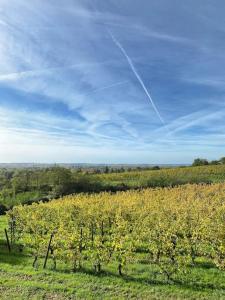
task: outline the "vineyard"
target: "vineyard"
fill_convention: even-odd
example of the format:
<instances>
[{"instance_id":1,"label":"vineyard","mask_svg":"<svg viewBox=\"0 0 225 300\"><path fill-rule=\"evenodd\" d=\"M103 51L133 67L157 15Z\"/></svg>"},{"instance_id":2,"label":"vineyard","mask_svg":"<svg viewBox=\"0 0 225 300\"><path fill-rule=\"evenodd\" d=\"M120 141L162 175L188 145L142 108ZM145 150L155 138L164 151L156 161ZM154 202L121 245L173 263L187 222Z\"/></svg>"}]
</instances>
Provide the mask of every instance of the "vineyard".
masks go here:
<instances>
[{"instance_id":1,"label":"vineyard","mask_svg":"<svg viewBox=\"0 0 225 300\"><path fill-rule=\"evenodd\" d=\"M194 184L203 183L217 183L225 181L225 164L221 165L213 165L193 167L166 168L158 170L152 170L134 171L119 173L98 174L93 176L97 182L101 182L101 185L107 187L111 186L115 189L123 188L160 187L176 186L178 185L190 183Z\"/></svg>"},{"instance_id":2,"label":"vineyard","mask_svg":"<svg viewBox=\"0 0 225 300\"><path fill-rule=\"evenodd\" d=\"M133 264L143 263L154 267L154 277L161 276L169 282L174 280L179 276L184 276L194 267L199 258L211 263L217 270L224 270L225 266L225 184L215 184L213 185L185 185L173 188L160 188L135 191L119 192L115 194L105 193L88 195L84 194L67 197L47 203L41 203L28 206L18 206L8 213L9 228L8 233L12 248L17 247L17 251L29 253L32 257L32 266L37 269L41 267L57 269L58 264L64 264L66 270L76 272L88 265L92 268L94 273L99 274L110 264L116 265L118 275L122 276L129 273L126 267Z\"/></svg>"},{"instance_id":3,"label":"vineyard","mask_svg":"<svg viewBox=\"0 0 225 300\"><path fill-rule=\"evenodd\" d=\"M185 184L203 184L220 183L225 182L225 163L218 165L211 165L191 167L178 167L146 169L137 170L129 169L116 169L105 167L105 171L100 169L83 170L69 169L57 166L48 168L34 169L36 168L15 170L7 169L0 169L0 215L14 206L21 204L31 204L32 202L47 201L65 196L70 194L110 192L125 191L132 189L164 187L172 187Z\"/></svg>"}]
</instances>

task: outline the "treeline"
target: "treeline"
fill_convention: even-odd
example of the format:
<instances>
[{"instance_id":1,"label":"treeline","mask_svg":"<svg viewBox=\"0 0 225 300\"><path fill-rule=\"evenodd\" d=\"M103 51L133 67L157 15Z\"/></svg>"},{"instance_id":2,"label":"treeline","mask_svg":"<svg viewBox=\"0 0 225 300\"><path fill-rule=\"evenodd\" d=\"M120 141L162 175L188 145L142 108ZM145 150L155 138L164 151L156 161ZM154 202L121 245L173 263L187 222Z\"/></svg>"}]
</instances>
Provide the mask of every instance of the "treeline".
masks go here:
<instances>
[{"instance_id":1,"label":"treeline","mask_svg":"<svg viewBox=\"0 0 225 300\"><path fill-rule=\"evenodd\" d=\"M18 204L29 204L35 201L47 201L51 199L56 198L73 193L84 192L88 191L90 192L98 190L98 184L93 176L89 176L85 173L61 167L54 167L43 169L28 169L14 170L0 169L0 212L1 212Z\"/></svg>"},{"instance_id":2,"label":"treeline","mask_svg":"<svg viewBox=\"0 0 225 300\"><path fill-rule=\"evenodd\" d=\"M196 158L192 164L192 166L198 166L213 165L225 165L225 157L223 157L218 160L214 160L210 161L206 159L202 158Z\"/></svg>"},{"instance_id":3,"label":"treeline","mask_svg":"<svg viewBox=\"0 0 225 300\"><path fill-rule=\"evenodd\" d=\"M98 167L84 168L80 168L82 167L77 168L78 173L79 172L83 172L85 174L103 174L116 173L120 173L138 171L156 170L160 170L160 168L158 165L152 166L129 166L129 167L124 165L120 166L116 166L111 165L107 166Z\"/></svg>"}]
</instances>

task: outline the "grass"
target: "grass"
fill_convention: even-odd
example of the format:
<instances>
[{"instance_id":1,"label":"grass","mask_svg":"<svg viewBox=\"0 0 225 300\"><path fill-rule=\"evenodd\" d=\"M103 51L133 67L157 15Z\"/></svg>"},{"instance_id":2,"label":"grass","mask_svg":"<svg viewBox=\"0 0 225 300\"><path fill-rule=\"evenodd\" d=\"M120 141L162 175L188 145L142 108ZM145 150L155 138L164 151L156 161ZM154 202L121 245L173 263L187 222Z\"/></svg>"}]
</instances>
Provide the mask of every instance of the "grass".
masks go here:
<instances>
[{"instance_id":1,"label":"grass","mask_svg":"<svg viewBox=\"0 0 225 300\"><path fill-rule=\"evenodd\" d=\"M197 266L187 274L177 278L174 282L166 282L164 278L160 275L156 275L154 267L148 265L142 258L138 264L132 264L128 266L127 274L122 277L118 276L115 265L110 265L104 268L103 274L97 275L92 271L91 266L88 265L79 272L73 273L65 271L65 266L59 264L57 271L51 270L51 261L48 262L48 269L44 270L41 265L37 270L32 268L32 258L27 255L19 253L15 251L9 254L4 241L4 233L3 231L6 226L6 217L0 217L0 235L1 239L0 250L0 299L103 299L173 299L225 299L225 273L216 269L213 265L203 260L199 260Z\"/></svg>"}]
</instances>

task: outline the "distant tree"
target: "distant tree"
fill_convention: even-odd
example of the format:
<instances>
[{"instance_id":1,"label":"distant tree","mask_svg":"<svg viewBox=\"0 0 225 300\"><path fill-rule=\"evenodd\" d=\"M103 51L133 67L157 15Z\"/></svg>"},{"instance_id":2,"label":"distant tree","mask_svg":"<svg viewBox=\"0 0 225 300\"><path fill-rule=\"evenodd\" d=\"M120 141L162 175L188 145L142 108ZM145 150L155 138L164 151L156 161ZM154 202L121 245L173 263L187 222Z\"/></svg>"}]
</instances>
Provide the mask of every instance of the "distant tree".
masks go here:
<instances>
[{"instance_id":1,"label":"distant tree","mask_svg":"<svg viewBox=\"0 0 225 300\"><path fill-rule=\"evenodd\" d=\"M108 174L110 170L108 166L106 166L104 172L104 173Z\"/></svg>"},{"instance_id":2,"label":"distant tree","mask_svg":"<svg viewBox=\"0 0 225 300\"><path fill-rule=\"evenodd\" d=\"M160 170L160 167L158 166L154 166L153 165L152 170Z\"/></svg>"},{"instance_id":3,"label":"distant tree","mask_svg":"<svg viewBox=\"0 0 225 300\"><path fill-rule=\"evenodd\" d=\"M125 171L124 167L121 167L120 170L121 174L123 172L125 172Z\"/></svg>"},{"instance_id":4,"label":"distant tree","mask_svg":"<svg viewBox=\"0 0 225 300\"><path fill-rule=\"evenodd\" d=\"M219 162L222 164L225 164L225 157L221 157L223 158L220 158Z\"/></svg>"},{"instance_id":5,"label":"distant tree","mask_svg":"<svg viewBox=\"0 0 225 300\"><path fill-rule=\"evenodd\" d=\"M93 174L101 174L101 170L97 168L96 167L93 171Z\"/></svg>"},{"instance_id":6,"label":"distant tree","mask_svg":"<svg viewBox=\"0 0 225 300\"><path fill-rule=\"evenodd\" d=\"M11 181L14 192L14 194L16 194L20 192L24 192L28 190L29 183L28 180L28 174L27 170L18 170L17 172L16 170Z\"/></svg>"},{"instance_id":7,"label":"distant tree","mask_svg":"<svg viewBox=\"0 0 225 300\"><path fill-rule=\"evenodd\" d=\"M56 196L60 196L65 195L71 192L72 185L73 181L72 173L71 170L66 168L55 166L48 171L48 183L51 187L54 195Z\"/></svg>"},{"instance_id":8,"label":"distant tree","mask_svg":"<svg viewBox=\"0 0 225 300\"><path fill-rule=\"evenodd\" d=\"M210 165L219 165L220 163L220 161L216 160L212 160L210 163Z\"/></svg>"},{"instance_id":9,"label":"distant tree","mask_svg":"<svg viewBox=\"0 0 225 300\"><path fill-rule=\"evenodd\" d=\"M81 173L82 172L82 168L80 167L78 168L77 169L77 173Z\"/></svg>"},{"instance_id":10,"label":"distant tree","mask_svg":"<svg viewBox=\"0 0 225 300\"><path fill-rule=\"evenodd\" d=\"M197 160L196 158L192 164L192 166L201 166L208 165L209 164L208 160L199 158L197 158Z\"/></svg>"}]
</instances>

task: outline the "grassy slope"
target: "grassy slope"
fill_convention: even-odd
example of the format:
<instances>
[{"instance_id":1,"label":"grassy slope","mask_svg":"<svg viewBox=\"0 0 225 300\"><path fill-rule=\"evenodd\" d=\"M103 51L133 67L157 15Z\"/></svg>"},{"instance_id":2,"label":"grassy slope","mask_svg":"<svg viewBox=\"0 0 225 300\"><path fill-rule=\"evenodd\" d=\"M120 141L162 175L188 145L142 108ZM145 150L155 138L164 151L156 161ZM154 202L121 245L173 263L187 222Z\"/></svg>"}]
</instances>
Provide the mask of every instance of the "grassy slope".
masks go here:
<instances>
[{"instance_id":1,"label":"grassy slope","mask_svg":"<svg viewBox=\"0 0 225 300\"><path fill-rule=\"evenodd\" d=\"M182 283L179 279L174 283L166 283L162 277L154 277L154 269L146 264L142 263L129 265L127 275L122 278L116 275L116 267L112 265L105 268L105 273L99 276L92 273L90 266L78 273L70 273L63 271L63 266L59 266L57 271L51 271L51 262L49 262L49 269L45 271L40 267L39 270L35 270L31 267L32 261L29 257L16 253L8 253L3 242L4 237L3 230L6 225L6 217L0 217L0 236L1 240L0 249L0 299L101 299L225 299L225 273L219 271L209 264L199 262L198 266L191 270L190 274L187 274Z\"/></svg>"}]
</instances>

